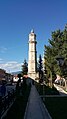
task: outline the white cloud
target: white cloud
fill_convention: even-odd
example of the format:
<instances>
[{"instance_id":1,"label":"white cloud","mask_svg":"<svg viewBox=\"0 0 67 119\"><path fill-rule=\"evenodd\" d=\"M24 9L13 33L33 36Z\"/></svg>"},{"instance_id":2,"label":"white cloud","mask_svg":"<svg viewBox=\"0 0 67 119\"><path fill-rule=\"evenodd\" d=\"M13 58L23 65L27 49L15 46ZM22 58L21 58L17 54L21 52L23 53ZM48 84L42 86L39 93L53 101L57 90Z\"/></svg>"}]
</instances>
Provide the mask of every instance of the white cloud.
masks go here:
<instances>
[{"instance_id":1,"label":"white cloud","mask_svg":"<svg viewBox=\"0 0 67 119\"><path fill-rule=\"evenodd\" d=\"M4 69L5 70L7 71L5 72L13 72L22 70L22 66L21 68L22 64L23 63L19 63L15 61L9 61L11 62L1 63L0 64L0 68Z\"/></svg>"},{"instance_id":2,"label":"white cloud","mask_svg":"<svg viewBox=\"0 0 67 119\"><path fill-rule=\"evenodd\" d=\"M5 53L7 50L7 48L5 47L0 47L0 51L1 53Z\"/></svg>"}]
</instances>

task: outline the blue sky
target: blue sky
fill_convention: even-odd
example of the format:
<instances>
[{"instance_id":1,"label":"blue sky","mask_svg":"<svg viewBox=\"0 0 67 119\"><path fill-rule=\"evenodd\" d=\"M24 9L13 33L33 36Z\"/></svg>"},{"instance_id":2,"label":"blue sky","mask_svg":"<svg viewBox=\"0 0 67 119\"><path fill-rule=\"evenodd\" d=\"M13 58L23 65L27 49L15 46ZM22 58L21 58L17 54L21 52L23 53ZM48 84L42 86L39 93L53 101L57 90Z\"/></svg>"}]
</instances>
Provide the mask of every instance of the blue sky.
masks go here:
<instances>
[{"instance_id":1,"label":"blue sky","mask_svg":"<svg viewBox=\"0 0 67 119\"><path fill-rule=\"evenodd\" d=\"M51 32L55 30L59 29L63 30L65 25L67 22L67 0L0 0L0 68L6 69L7 72L9 72L21 70L21 66L24 60L24 59L28 60L28 36L32 28L33 30L34 28L35 33L37 36L37 57L39 57L39 54L43 55L44 49L44 45L46 44L47 46L48 42L48 39L51 38Z\"/></svg>"}]
</instances>

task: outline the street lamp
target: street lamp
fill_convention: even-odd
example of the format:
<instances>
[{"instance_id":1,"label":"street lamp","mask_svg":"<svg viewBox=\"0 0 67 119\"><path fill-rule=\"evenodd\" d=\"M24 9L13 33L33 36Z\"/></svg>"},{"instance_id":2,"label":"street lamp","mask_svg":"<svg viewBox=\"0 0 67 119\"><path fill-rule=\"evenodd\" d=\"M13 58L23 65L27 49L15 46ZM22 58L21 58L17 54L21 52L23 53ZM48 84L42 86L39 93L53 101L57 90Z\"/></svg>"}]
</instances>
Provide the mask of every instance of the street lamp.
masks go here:
<instances>
[{"instance_id":1,"label":"street lamp","mask_svg":"<svg viewBox=\"0 0 67 119\"><path fill-rule=\"evenodd\" d=\"M63 66L64 62L64 57L57 57L56 60L57 60L57 64L61 67Z\"/></svg>"},{"instance_id":2,"label":"street lamp","mask_svg":"<svg viewBox=\"0 0 67 119\"><path fill-rule=\"evenodd\" d=\"M62 69L64 65L64 57L58 57L56 58L57 62L60 67L62 71L65 71L66 70L66 68L65 69ZM67 80L65 80L65 88L67 92ZM62 68L61 68L62 67ZM65 78L66 78L66 77Z\"/></svg>"},{"instance_id":3,"label":"street lamp","mask_svg":"<svg viewBox=\"0 0 67 119\"><path fill-rule=\"evenodd\" d=\"M64 69L62 69L64 64L64 57L60 56L56 58L57 62L57 63L59 66L62 73ZM61 83L61 82L60 81L60 83Z\"/></svg>"}]
</instances>

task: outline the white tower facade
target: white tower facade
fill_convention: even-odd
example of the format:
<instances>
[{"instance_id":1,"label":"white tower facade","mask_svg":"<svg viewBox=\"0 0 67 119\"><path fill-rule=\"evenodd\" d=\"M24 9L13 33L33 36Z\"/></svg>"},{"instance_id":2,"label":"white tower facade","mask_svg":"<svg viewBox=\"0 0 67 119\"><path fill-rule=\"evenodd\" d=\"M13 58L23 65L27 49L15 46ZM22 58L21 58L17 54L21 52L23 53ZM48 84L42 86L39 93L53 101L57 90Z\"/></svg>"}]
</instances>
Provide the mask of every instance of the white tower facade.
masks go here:
<instances>
[{"instance_id":1,"label":"white tower facade","mask_svg":"<svg viewBox=\"0 0 67 119\"><path fill-rule=\"evenodd\" d=\"M37 66L37 57L36 44L37 44L36 37L36 33L35 35L34 30L31 30L31 33L29 35L29 50L28 63L28 76L33 79L35 80L36 76Z\"/></svg>"}]
</instances>

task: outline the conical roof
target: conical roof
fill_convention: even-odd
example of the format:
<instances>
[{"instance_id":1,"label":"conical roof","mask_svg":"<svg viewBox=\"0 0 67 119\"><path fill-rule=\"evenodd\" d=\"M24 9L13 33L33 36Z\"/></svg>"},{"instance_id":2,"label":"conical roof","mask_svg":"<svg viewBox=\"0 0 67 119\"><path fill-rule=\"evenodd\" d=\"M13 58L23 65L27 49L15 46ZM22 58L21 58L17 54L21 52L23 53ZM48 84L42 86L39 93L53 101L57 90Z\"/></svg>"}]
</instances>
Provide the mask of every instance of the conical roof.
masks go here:
<instances>
[{"instance_id":1,"label":"conical roof","mask_svg":"<svg viewBox=\"0 0 67 119\"><path fill-rule=\"evenodd\" d=\"M34 33L34 30L32 28L31 33Z\"/></svg>"}]
</instances>

